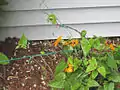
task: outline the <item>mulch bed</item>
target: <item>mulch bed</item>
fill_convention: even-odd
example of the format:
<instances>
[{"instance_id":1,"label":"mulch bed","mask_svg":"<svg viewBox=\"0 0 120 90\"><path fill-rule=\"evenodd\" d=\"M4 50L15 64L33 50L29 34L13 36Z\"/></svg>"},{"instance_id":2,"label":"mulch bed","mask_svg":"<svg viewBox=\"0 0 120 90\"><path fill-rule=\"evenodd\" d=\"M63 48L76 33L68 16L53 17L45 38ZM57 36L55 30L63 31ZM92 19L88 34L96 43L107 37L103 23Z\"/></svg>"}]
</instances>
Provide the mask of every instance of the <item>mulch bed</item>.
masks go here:
<instances>
[{"instance_id":1,"label":"mulch bed","mask_svg":"<svg viewBox=\"0 0 120 90\"><path fill-rule=\"evenodd\" d=\"M31 60L28 58L23 59L15 61L11 61L10 64L3 66L4 65L0 65L0 90L50 90L50 87L48 87L48 82L52 79L53 79L55 68L57 64L58 64L61 59L65 59L66 58L59 53L58 53L54 55L43 56L33 57ZM54 40L44 41L30 41L28 44L28 45L27 49L18 49L16 50L15 48L19 39L15 38L6 38L6 40L2 42L0 42L0 52L2 52L8 56L9 58L13 58L18 57L18 58L23 56L36 54L40 54L40 51L51 52L58 51L62 49L59 47L55 47L53 46ZM111 42L114 43L119 42L119 38L112 38Z\"/></svg>"},{"instance_id":2,"label":"mulch bed","mask_svg":"<svg viewBox=\"0 0 120 90\"><path fill-rule=\"evenodd\" d=\"M47 84L52 79L53 79L55 68L56 66L62 58L65 58L59 53L58 53L54 55L43 56L33 57L31 60L28 58L23 59L15 61L10 61L12 62L8 65L2 66L4 65L0 65L0 90L2 90L5 88L8 90L50 90L50 89ZM40 51L51 52L62 50L58 47L53 47L54 40L46 41L31 41L28 45L27 49L21 49L15 50L15 48L19 39L15 38L7 38L4 42L0 42L0 52L2 52L8 56L9 58L13 58L18 57L18 58L24 56L36 54L40 54Z\"/></svg>"}]
</instances>

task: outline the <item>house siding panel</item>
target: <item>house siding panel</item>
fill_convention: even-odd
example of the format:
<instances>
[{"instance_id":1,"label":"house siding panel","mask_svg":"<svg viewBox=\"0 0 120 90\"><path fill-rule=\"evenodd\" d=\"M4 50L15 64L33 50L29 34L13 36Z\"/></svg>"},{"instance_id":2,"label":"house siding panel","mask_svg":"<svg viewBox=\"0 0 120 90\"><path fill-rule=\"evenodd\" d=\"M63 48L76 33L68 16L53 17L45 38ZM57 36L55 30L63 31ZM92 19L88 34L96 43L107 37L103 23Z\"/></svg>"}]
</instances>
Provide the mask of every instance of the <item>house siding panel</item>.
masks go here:
<instances>
[{"instance_id":1,"label":"house siding panel","mask_svg":"<svg viewBox=\"0 0 120 90\"><path fill-rule=\"evenodd\" d=\"M75 32L66 28L55 28L57 27L47 22L47 16L45 13L45 12L50 13L54 13L58 18L61 22L63 24L67 25L72 26L80 30L80 31L83 30L83 29L88 31L88 35L87 36L89 37L95 34L95 35L107 37L105 36L120 36L119 30L120 28L120 1L118 0L49 0L45 0L45 2L48 7L47 10L44 6L44 5L40 7L39 6L41 0L12 0L8 6L6 7L6 11L4 12L2 17L0 20L2 20L2 23L0 23L0 40L4 40L7 37L16 37L14 36L20 37L24 32L26 36L27 34L28 39L35 40L54 39L61 35L65 38L69 35L67 31L71 32L73 37L78 38L79 36L80 35ZM53 35L53 32L55 32L55 35Z\"/></svg>"}]
</instances>

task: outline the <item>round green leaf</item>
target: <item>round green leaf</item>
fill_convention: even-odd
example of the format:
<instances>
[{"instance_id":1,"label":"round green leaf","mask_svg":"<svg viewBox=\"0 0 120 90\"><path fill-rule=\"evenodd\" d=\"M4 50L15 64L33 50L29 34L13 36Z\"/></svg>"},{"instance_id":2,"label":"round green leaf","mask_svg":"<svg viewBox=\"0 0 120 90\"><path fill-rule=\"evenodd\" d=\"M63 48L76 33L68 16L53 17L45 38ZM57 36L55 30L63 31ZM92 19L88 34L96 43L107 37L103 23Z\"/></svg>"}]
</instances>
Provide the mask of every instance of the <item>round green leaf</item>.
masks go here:
<instances>
[{"instance_id":1,"label":"round green leaf","mask_svg":"<svg viewBox=\"0 0 120 90\"><path fill-rule=\"evenodd\" d=\"M52 81L48 84L50 87L57 88L64 88L64 86L65 80L57 81L58 80L54 80Z\"/></svg>"},{"instance_id":2,"label":"round green leaf","mask_svg":"<svg viewBox=\"0 0 120 90\"><path fill-rule=\"evenodd\" d=\"M97 77L98 73L96 70L92 72L91 78L94 79Z\"/></svg>"},{"instance_id":3,"label":"round green leaf","mask_svg":"<svg viewBox=\"0 0 120 90\"><path fill-rule=\"evenodd\" d=\"M1 53L0 54L0 64L4 65L9 64L9 60L7 56L5 54Z\"/></svg>"},{"instance_id":4,"label":"round green leaf","mask_svg":"<svg viewBox=\"0 0 120 90\"><path fill-rule=\"evenodd\" d=\"M88 87L98 87L99 85L97 81L89 79L88 82Z\"/></svg>"},{"instance_id":5,"label":"round green leaf","mask_svg":"<svg viewBox=\"0 0 120 90\"><path fill-rule=\"evenodd\" d=\"M58 73L55 77L55 80L59 80L57 81L64 80L66 78L66 74L63 72Z\"/></svg>"},{"instance_id":6,"label":"round green leaf","mask_svg":"<svg viewBox=\"0 0 120 90\"><path fill-rule=\"evenodd\" d=\"M102 66L97 69L100 74L105 77L106 77L106 71L104 66Z\"/></svg>"},{"instance_id":7,"label":"round green leaf","mask_svg":"<svg viewBox=\"0 0 120 90\"><path fill-rule=\"evenodd\" d=\"M86 30L82 30L81 35L83 37L85 37L87 33L87 31Z\"/></svg>"}]
</instances>

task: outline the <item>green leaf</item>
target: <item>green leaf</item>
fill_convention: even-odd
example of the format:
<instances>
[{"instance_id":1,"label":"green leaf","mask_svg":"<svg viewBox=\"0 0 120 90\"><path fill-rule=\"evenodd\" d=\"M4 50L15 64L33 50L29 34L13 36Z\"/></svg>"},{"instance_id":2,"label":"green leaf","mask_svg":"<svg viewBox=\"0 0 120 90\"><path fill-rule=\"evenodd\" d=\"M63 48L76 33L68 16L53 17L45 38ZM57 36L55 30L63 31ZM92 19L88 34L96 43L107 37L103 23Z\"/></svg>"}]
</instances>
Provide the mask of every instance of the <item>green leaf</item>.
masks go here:
<instances>
[{"instance_id":1,"label":"green leaf","mask_svg":"<svg viewBox=\"0 0 120 90\"><path fill-rule=\"evenodd\" d=\"M39 52L43 55L46 53L43 51Z\"/></svg>"},{"instance_id":2,"label":"green leaf","mask_svg":"<svg viewBox=\"0 0 120 90\"><path fill-rule=\"evenodd\" d=\"M65 81L64 86L64 90L70 90L70 87L69 82Z\"/></svg>"},{"instance_id":3,"label":"green leaf","mask_svg":"<svg viewBox=\"0 0 120 90\"><path fill-rule=\"evenodd\" d=\"M99 85L97 81L89 79L87 85L89 87L98 87Z\"/></svg>"},{"instance_id":4,"label":"green leaf","mask_svg":"<svg viewBox=\"0 0 120 90\"><path fill-rule=\"evenodd\" d=\"M61 72L67 67L67 63L63 60L61 60L59 64L56 66L55 75Z\"/></svg>"},{"instance_id":5,"label":"green leaf","mask_svg":"<svg viewBox=\"0 0 120 90\"><path fill-rule=\"evenodd\" d=\"M49 14L48 17L48 21L52 23L53 24L57 24L57 19L55 15L53 14Z\"/></svg>"},{"instance_id":6,"label":"green leaf","mask_svg":"<svg viewBox=\"0 0 120 90\"><path fill-rule=\"evenodd\" d=\"M104 77L106 77L106 71L104 67L105 66L102 66L97 69L100 74Z\"/></svg>"},{"instance_id":7,"label":"green leaf","mask_svg":"<svg viewBox=\"0 0 120 90\"><path fill-rule=\"evenodd\" d=\"M91 49L91 45L90 45L88 40L86 38L82 38L81 42L81 46L83 51L84 56L86 57L89 53Z\"/></svg>"},{"instance_id":8,"label":"green leaf","mask_svg":"<svg viewBox=\"0 0 120 90\"><path fill-rule=\"evenodd\" d=\"M85 90L89 90L89 87L85 86L84 89Z\"/></svg>"},{"instance_id":9,"label":"green leaf","mask_svg":"<svg viewBox=\"0 0 120 90\"><path fill-rule=\"evenodd\" d=\"M95 57L92 57L91 61L90 59L89 61L90 65L95 65L93 66L97 67L97 62Z\"/></svg>"},{"instance_id":10,"label":"green leaf","mask_svg":"<svg viewBox=\"0 0 120 90\"><path fill-rule=\"evenodd\" d=\"M82 61L77 58L74 59L74 65L73 63L74 69L75 72L78 68L80 64L81 66Z\"/></svg>"},{"instance_id":11,"label":"green leaf","mask_svg":"<svg viewBox=\"0 0 120 90\"><path fill-rule=\"evenodd\" d=\"M98 89L99 90L104 90L104 87L103 86L99 86Z\"/></svg>"},{"instance_id":12,"label":"green leaf","mask_svg":"<svg viewBox=\"0 0 120 90\"><path fill-rule=\"evenodd\" d=\"M118 83L116 82L120 83L120 73L115 71L113 72L108 76L108 80L111 81L115 82Z\"/></svg>"},{"instance_id":13,"label":"green leaf","mask_svg":"<svg viewBox=\"0 0 120 90\"><path fill-rule=\"evenodd\" d=\"M89 39L89 42L92 47L94 43L94 39L90 38L92 39Z\"/></svg>"},{"instance_id":14,"label":"green leaf","mask_svg":"<svg viewBox=\"0 0 120 90\"><path fill-rule=\"evenodd\" d=\"M71 55L69 58L68 56L68 63L72 64L73 66L73 59Z\"/></svg>"},{"instance_id":15,"label":"green leaf","mask_svg":"<svg viewBox=\"0 0 120 90\"><path fill-rule=\"evenodd\" d=\"M66 74L63 72L58 73L55 77L55 80L60 81L60 80L64 80L66 78Z\"/></svg>"},{"instance_id":16,"label":"green leaf","mask_svg":"<svg viewBox=\"0 0 120 90\"><path fill-rule=\"evenodd\" d=\"M85 86L80 86L80 89L78 90L89 90L89 87Z\"/></svg>"},{"instance_id":17,"label":"green leaf","mask_svg":"<svg viewBox=\"0 0 120 90\"><path fill-rule=\"evenodd\" d=\"M71 90L77 90L81 85L81 83L77 82L76 83L72 85Z\"/></svg>"},{"instance_id":18,"label":"green leaf","mask_svg":"<svg viewBox=\"0 0 120 90\"><path fill-rule=\"evenodd\" d=\"M4 54L0 52L0 64L5 65L9 64L9 60L7 56Z\"/></svg>"},{"instance_id":19,"label":"green leaf","mask_svg":"<svg viewBox=\"0 0 120 90\"><path fill-rule=\"evenodd\" d=\"M114 59L116 60L120 60L120 47L119 45L116 49L116 50L113 55L114 55Z\"/></svg>"},{"instance_id":20,"label":"green leaf","mask_svg":"<svg viewBox=\"0 0 120 90\"><path fill-rule=\"evenodd\" d=\"M117 64L116 59L115 61L113 55L108 53L108 56L107 63L110 68L117 70Z\"/></svg>"},{"instance_id":21,"label":"green leaf","mask_svg":"<svg viewBox=\"0 0 120 90\"><path fill-rule=\"evenodd\" d=\"M56 76L55 74L55 79L48 84L50 87L59 88L64 88L64 84L66 76L67 75L63 72L58 73Z\"/></svg>"},{"instance_id":22,"label":"green leaf","mask_svg":"<svg viewBox=\"0 0 120 90\"><path fill-rule=\"evenodd\" d=\"M85 37L87 33L87 31L86 30L82 30L81 33L81 37Z\"/></svg>"},{"instance_id":23,"label":"green leaf","mask_svg":"<svg viewBox=\"0 0 120 90\"><path fill-rule=\"evenodd\" d=\"M104 86L104 90L114 90L114 83L110 82L112 83L106 83Z\"/></svg>"},{"instance_id":24,"label":"green leaf","mask_svg":"<svg viewBox=\"0 0 120 90\"><path fill-rule=\"evenodd\" d=\"M88 72L92 71L96 69L93 65L89 65L86 70L86 72Z\"/></svg>"},{"instance_id":25,"label":"green leaf","mask_svg":"<svg viewBox=\"0 0 120 90\"><path fill-rule=\"evenodd\" d=\"M97 63L95 58L91 58L93 59L89 60L89 64L90 63L87 68L86 71L87 72L89 72L95 70L97 67Z\"/></svg>"},{"instance_id":26,"label":"green leaf","mask_svg":"<svg viewBox=\"0 0 120 90\"><path fill-rule=\"evenodd\" d=\"M111 70L106 63L107 62L101 62L101 65L105 68L106 72L106 74L110 74L111 72Z\"/></svg>"},{"instance_id":27,"label":"green leaf","mask_svg":"<svg viewBox=\"0 0 120 90\"><path fill-rule=\"evenodd\" d=\"M98 50L102 49L101 48L101 46L99 38L96 38L94 41L94 48Z\"/></svg>"},{"instance_id":28,"label":"green leaf","mask_svg":"<svg viewBox=\"0 0 120 90\"><path fill-rule=\"evenodd\" d=\"M91 78L94 79L97 77L98 73L97 71L92 71L92 73Z\"/></svg>"},{"instance_id":29,"label":"green leaf","mask_svg":"<svg viewBox=\"0 0 120 90\"><path fill-rule=\"evenodd\" d=\"M116 62L119 66L120 64L120 60L116 60Z\"/></svg>"},{"instance_id":30,"label":"green leaf","mask_svg":"<svg viewBox=\"0 0 120 90\"><path fill-rule=\"evenodd\" d=\"M83 62L86 67L89 63L87 59L83 60Z\"/></svg>"},{"instance_id":31,"label":"green leaf","mask_svg":"<svg viewBox=\"0 0 120 90\"><path fill-rule=\"evenodd\" d=\"M54 80L52 81L47 85L54 88L64 88L64 86L65 80L59 80L61 81Z\"/></svg>"},{"instance_id":32,"label":"green leaf","mask_svg":"<svg viewBox=\"0 0 120 90\"><path fill-rule=\"evenodd\" d=\"M26 49L27 45L27 39L25 35L23 34L19 41L17 46L16 49L21 48Z\"/></svg>"}]
</instances>

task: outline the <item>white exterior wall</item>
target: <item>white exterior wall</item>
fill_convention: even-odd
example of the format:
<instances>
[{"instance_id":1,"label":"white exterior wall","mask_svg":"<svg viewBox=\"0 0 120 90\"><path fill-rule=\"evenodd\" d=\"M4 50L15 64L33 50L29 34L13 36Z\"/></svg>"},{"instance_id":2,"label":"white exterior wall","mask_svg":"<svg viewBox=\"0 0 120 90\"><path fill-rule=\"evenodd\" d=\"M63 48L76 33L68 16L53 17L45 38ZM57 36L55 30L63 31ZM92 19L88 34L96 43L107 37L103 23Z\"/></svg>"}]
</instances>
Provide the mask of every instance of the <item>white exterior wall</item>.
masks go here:
<instances>
[{"instance_id":1,"label":"white exterior wall","mask_svg":"<svg viewBox=\"0 0 120 90\"><path fill-rule=\"evenodd\" d=\"M63 24L71 26L81 31L83 29L88 31L88 35L87 36L97 35L100 36L120 36L120 0L45 0L44 4L40 5L41 2L43 2L43 0L10 0L8 6L4 7L6 11L4 12L2 18L0 18L0 19L3 23L0 24L0 40L4 40L6 36L7 37L16 37L14 36L20 37L24 32L28 39L35 40L54 39L61 35L65 38L69 35L67 31L65 30L70 30L68 31L72 33L72 36L78 38L79 36L77 33L71 30L64 28L55 28L57 27L47 22L47 16L45 13L45 12L50 13L54 13L58 18L61 22ZM53 31L55 34L55 36L53 36ZM48 8L45 7L46 4Z\"/></svg>"}]
</instances>

